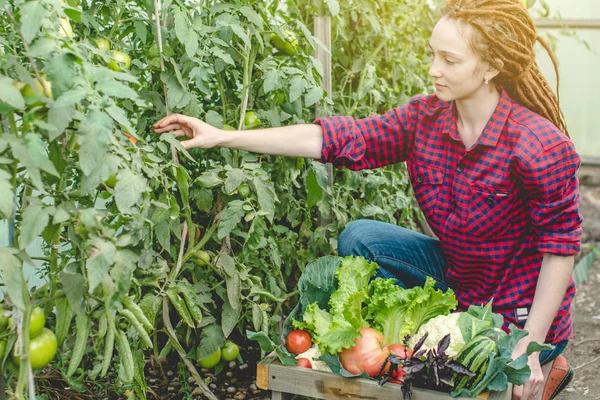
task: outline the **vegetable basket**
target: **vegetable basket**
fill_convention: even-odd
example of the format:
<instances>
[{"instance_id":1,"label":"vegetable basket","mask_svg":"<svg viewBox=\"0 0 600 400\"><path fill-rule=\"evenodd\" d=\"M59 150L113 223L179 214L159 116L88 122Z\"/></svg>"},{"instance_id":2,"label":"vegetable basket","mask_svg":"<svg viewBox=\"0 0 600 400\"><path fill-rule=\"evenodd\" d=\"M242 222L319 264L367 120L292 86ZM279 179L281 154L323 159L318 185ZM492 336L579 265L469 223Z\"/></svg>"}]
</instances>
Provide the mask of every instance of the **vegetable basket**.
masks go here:
<instances>
[{"instance_id":1,"label":"vegetable basket","mask_svg":"<svg viewBox=\"0 0 600 400\"><path fill-rule=\"evenodd\" d=\"M257 366L257 385L260 389L272 391L272 400L279 400L290 399L295 395L299 395L317 399L348 399L357 400L361 399L394 400L402 399L403 394L400 385L390 384L380 386L376 381L362 378L346 378L338 374L280 364L277 354L273 352L264 358ZM425 389L413 388L412 400L449 400L453 398L449 394ZM506 390L502 392L486 392L481 394L476 398L487 400L511 400L512 384ZM455 398L466 400L466 396Z\"/></svg>"}]
</instances>

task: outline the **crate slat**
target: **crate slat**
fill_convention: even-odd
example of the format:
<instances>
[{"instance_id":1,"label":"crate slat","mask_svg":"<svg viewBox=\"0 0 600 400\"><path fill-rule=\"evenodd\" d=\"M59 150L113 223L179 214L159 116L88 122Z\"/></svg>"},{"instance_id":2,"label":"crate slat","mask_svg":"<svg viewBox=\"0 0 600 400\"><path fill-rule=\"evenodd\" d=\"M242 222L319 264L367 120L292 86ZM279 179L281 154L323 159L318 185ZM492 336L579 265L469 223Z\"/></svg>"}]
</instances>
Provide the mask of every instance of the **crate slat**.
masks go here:
<instances>
[{"instance_id":1,"label":"crate slat","mask_svg":"<svg viewBox=\"0 0 600 400\"><path fill-rule=\"evenodd\" d=\"M271 353L257 365L257 387L264 390L271 390L280 398L284 398L278 393L288 393L320 399L330 400L345 399L384 400L397 400L403 396L399 385L389 383L379 387L377 381L359 378L345 378L339 375L327 372L310 369L284 365L279 362L276 353ZM424 389L414 388L413 393L413 400L448 400L452 399L448 394ZM511 400L512 387L504 392L485 393L478 397L483 400ZM455 399L466 400L469 398L462 397Z\"/></svg>"}]
</instances>

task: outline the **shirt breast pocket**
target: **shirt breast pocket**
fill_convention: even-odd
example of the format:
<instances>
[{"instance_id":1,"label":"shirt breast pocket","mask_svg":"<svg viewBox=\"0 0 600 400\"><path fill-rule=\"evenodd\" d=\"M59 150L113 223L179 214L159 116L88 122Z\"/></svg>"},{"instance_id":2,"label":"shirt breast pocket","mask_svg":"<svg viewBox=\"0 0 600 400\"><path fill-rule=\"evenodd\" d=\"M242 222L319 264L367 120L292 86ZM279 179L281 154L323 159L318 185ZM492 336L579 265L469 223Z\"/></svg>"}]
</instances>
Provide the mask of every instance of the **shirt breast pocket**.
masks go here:
<instances>
[{"instance_id":1,"label":"shirt breast pocket","mask_svg":"<svg viewBox=\"0 0 600 400\"><path fill-rule=\"evenodd\" d=\"M434 211L439 200L443 188L445 173L444 169L433 167L423 163L415 163L413 167L413 187L416 198L423 213L428 220L431 218L435 218Z\"/></svg>"},{"instance_id":2,"label":"shirt breast pocket","mask_svg":"<svg viewBox=\"0 0 600 400\"><path fill-rule=\"evenodd\" d=\"M515 212L517 205L518 194L516 190L509 188L493 187L478 183L470 183L470 198L465 215L467 232L479 237L491 237L500 235L506 232L515 221Z\"/></svg>"}]
</instances>

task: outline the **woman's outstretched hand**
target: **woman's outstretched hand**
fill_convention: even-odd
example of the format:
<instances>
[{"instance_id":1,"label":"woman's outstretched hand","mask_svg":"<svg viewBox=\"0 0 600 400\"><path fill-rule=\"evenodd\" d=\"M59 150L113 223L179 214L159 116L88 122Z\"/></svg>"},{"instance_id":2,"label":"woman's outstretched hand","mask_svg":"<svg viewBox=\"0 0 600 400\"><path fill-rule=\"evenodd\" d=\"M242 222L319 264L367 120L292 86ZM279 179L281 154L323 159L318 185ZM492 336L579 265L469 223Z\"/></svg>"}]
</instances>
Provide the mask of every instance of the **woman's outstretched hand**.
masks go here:
<instances>
[{"instance_id":1,"label":"woman's outstretched hand","mask_svg":"<svg viewBox=\"0 0 600 400\"><path fill-rule=\"evenodd\" d=\"M222 137L221 130L210 125L196 118L178 114L172 114L162 119L154 124L154 130L156 134L166 133L171 133L178 137L186 137L190 139L180 142L186 149L197 148L211 148L219 145L219 139Z\"/></svg>"}]
</instances>

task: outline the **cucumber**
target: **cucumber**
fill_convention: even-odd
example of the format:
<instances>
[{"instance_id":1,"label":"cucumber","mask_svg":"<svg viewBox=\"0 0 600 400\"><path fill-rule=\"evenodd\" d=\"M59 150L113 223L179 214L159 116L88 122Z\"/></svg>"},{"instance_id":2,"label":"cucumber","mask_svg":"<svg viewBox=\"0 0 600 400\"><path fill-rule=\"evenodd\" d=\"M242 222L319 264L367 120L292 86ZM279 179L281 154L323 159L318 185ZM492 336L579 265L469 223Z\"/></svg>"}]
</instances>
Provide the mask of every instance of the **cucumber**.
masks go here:
<instances>
[{"instance_id":1,"label":"cucumber","mask_svg":"<svg viewBox=\"0 0 600 400\"><path fill-rule=\"evenodd\" d=\"M472 377L465 376L456 381L454 387L454 391L458 391L463 388L470 389L474 388L485 376L490 354L498 354L498 348L495 341L490 336L484 335L478 335L465 345L462 351L457 355L456 360L476 375Z\"/></svg>"}]
</instances>

